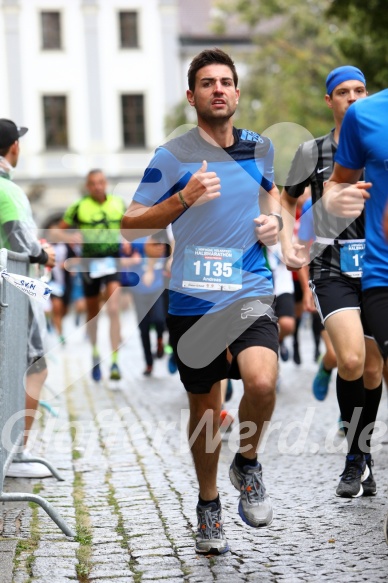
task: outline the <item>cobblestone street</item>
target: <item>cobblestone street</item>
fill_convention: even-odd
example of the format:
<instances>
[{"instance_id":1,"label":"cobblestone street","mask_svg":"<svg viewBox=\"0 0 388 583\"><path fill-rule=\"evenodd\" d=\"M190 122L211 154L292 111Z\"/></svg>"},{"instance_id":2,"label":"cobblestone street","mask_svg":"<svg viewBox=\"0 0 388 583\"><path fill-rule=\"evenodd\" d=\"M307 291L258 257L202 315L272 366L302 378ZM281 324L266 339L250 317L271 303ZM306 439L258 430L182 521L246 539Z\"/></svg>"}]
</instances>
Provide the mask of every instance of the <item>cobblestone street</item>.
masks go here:
<instances>
[{"instance_id":1,"label":"cobblestone street","mask_svg":"<svg viewBox=\"0 0 388 583\"><path fill-rule=\"evenodd\" d=\"M65 480L58 483L53 477L42 480L6 479L5 491L34 491L50 501L78 536L75 540L66 538L41 508L25 503L2 503L0 519L1 583L68 583L72 581L99 583L135 583L151 581L194 582L220 581L243 582L335 582L386 581L388 577L388 551L383 534L383 521L388 508L386 425L388 412L385 392L381 402L375 439L374 470L378 491L375 497L348 500L335 497L335 489L344 465L344 442L337 434L338 407L335 396L335 378L333 374L328 398L321 404L311 394L311 382L317 367L314 361L310 330L301 328L302 364L299 368L291 360L280 364L280 387L274 416L259 456L264 468L264 480L274 506L274 521L268 528L254 529L242 523L237 511L238 493L229 482L228 469L236 447L236 436L233 431L223 442L219 470L219 488L224 511L225 530L232 551L221 557L205 557L195 555L193 535L196 519L197 486L190 453L186 444L187 398L177 376L167 372L167 356L156 362L152 378L142 377L143 359L133 312L123 313L123 346L120 352L120 365L125 377L118 388L105 381L97 385L90 380L90 350L83 328L73 328L72 318L64 323L68 342L63 348L50 337L49 374L44 398L59 413L56 418L41 407L33 451L53 462ZM102 368L106 378L109 365L107 320L103 314L99 333L104 357ZM241 383L234 381L234 392L229 409L236 410L241 394Z\"/></svg>"}]
</instances>

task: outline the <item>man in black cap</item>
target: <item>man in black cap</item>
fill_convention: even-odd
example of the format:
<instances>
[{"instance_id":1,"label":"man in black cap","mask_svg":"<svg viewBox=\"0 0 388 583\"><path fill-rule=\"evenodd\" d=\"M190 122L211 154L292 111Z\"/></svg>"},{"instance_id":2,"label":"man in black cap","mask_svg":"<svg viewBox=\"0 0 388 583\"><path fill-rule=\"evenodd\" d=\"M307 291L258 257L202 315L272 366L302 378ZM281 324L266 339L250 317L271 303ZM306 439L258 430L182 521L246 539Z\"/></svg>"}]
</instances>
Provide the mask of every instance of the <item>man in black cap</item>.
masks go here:
<instances>
[{"instance_id":1,"label":"man in black cap","mask_svg":"<svg viewBox=\"0 0 388 583\"><path fill-rule=\"evenodd\" d=\"M18 252L28 252L30 262L45 265L52 267L55 263L55 250L47 244L43 247L35 235L36 227L28 199L23 190L11 180L11 172L17 165L20 153L19 140L29 129L22 127L18 127L13 121L6 119L0 119L0 246ZM43 345L38 322L33 312L38 306L30 304L28 331L28 369L26 375L26 409L24 446L26 445L28 434L34 419L34 413L38 404L40 391L47 376L47 367L44 356ZM17 462L10 465L7 473L7 477L43 477L50 476L51 472L42 464Z\"/></svg>"},{"instance_id":2,"label":"man in black cap","mask_svg":"<svg viewBox=\"0 0 388 583\"><path fill-rule=\"evenodd\" d=\"M14 143L19 140L19 138L26 134L29 128L23 127L19 127L12 121L4 118L0 120L0 150L6 148Z\"/></svg>"}]
</instances>

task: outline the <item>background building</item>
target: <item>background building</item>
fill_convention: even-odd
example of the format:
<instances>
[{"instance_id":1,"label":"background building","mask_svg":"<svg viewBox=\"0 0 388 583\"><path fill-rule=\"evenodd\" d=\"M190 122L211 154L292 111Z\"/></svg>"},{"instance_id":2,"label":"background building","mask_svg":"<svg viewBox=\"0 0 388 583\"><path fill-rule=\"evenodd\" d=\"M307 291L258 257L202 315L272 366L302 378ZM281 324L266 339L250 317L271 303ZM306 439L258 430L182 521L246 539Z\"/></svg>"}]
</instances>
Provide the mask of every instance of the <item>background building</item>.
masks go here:
<instances>
[{"instance_id":1,"label":"background building","mask_svg":"<svg viewBox=\"0 0 388 583\"><path fill-rule=\"evenodd\" d=\"M79 196L85 174L90 168L101 167L107 174L111 188L128 202L155 147L165 140L165 119L185 97L187 68L193 56L205 47L220 46L233 53L241 75L244 68L244 54L252 47L248 31L232 19L223 33L215 33L213 23L218 13L213 0L75 0L0 0L0 66L3 73L0 97L0 117L6 117L28 127L29 131L22 141L22 155L15 176L28 193L39 224L52 213L65 207Z\"/></svg>"}]
</instances>

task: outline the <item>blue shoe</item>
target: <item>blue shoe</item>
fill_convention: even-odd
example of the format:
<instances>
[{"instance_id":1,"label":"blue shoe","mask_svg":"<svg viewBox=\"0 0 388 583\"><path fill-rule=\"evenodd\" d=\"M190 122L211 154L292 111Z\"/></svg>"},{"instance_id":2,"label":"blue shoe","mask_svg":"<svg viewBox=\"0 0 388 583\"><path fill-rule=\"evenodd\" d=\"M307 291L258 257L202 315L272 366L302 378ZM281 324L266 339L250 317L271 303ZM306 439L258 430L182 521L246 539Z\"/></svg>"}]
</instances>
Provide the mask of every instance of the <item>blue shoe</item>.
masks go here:
<instances>
[{"instance_id":1,"label":"blue shoe","mask_svg":"<svg viewBox=\"0 0 388 583\"><path fill-rule=\"evenodd\" d=\"M101 379L101 371L99 361L99 357L93 357L92 377L95 382L99 382Z\"/></svg>"},{"instance_id":2,"label":"blue shoe","mask_svg":"<svg viewBox=\"0 0 388 583\"><path fill-rule=\"evenodd\" d=\"M176 356L172 353L169 358L168 361L168 369L170 373L171 374L172 374L176 373L177 369L178 369L175 357Z\"/></svg>"},{"instance_id":3,"label":"blue shoe","mask_svg":"<svg viewBox=\"0 0 388 583\"><path fill-rule=\"evenodd\" d=\"M331 371L327 372L323 366L323 361L321 361L318 371L313 381L312 389L314 396L317 400L322 401L326 398L328 392L331 375Z\"/></svg>"},{"instance_id":4,"label":"blue shoe","mask_svg":"<svg viewBox=\"0 0 388 583\"><path fill-rule=\"evenodd\" d=\"M281 342L280 343L279 348L280 356L283 362L287 362L289 358L289 351L287 347L284 343L283 341Z\"/></svg>"}]
</instances>

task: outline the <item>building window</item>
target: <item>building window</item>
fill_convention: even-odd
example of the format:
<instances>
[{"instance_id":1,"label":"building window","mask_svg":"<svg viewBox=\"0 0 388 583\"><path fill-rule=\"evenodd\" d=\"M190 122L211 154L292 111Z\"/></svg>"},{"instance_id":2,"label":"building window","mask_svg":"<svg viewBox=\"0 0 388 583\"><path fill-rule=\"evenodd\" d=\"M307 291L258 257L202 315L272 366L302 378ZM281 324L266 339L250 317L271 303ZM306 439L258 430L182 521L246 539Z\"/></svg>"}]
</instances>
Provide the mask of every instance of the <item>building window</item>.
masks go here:
<instances>
[{"instance_id":1,"label":"building window","mask_svg":"<svg viewBox=\"0 0 388 583\"><path fill-rule=\"evenodd\" d=\"M123 137L124 147L145 147L145 131L144 108L144 95L122 95L122 115Z\"/></svg>"},{"instance_id":2,"label":"building window","mask_svg":"<svg viewBox=\"0 0 388 583\"><path fill-rule=\"evenodd\" d=\"M120 44L120 48L138 48L138 16L137 12L121 11L119 13Z\"/></svg>"},{"instance_id":3,"label":"building window","mask_svg":"<svg viewBox=\"0 0 388 583\"><path fill-rule=\"evenodd\" d=\"M42 40L42 48L45 50L62 49L61 36L61 16L60 12L47 11L43 11L41 14Z\"/></svg>"},{"instance_id":4,"label":"building window","mask_svg":"<svg viewBox=\"0 0 388 583\"><path fill-rule=\"evenodd\" d=\"M68 148L68 134L67 111L67 100L66 96L54 96L43 96L44 125L45 143L47 149Z\"/></svg>"}]
</instances>

